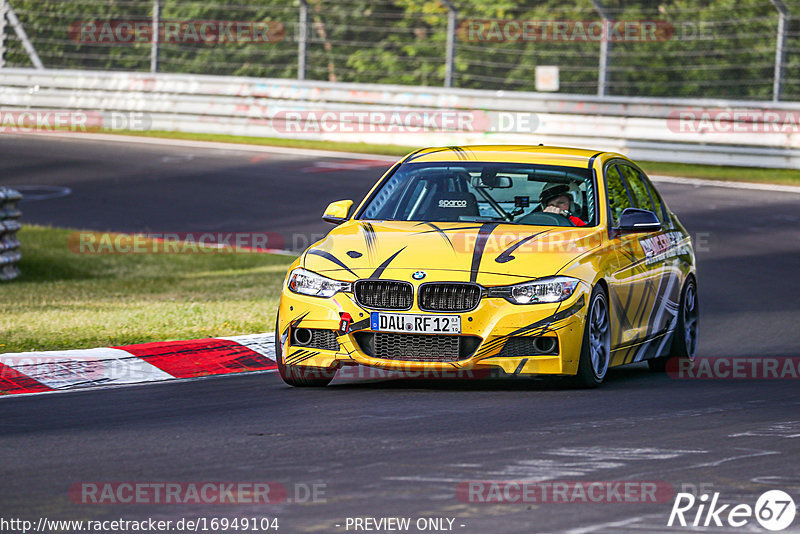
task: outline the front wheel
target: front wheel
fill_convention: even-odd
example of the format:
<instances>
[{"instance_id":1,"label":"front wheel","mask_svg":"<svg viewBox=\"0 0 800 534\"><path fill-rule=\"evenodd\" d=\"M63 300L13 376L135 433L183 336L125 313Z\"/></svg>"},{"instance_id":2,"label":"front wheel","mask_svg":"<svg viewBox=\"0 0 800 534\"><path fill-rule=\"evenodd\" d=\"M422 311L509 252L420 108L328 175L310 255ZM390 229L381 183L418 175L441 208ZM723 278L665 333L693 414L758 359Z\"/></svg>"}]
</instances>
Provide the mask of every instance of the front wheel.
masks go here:
<instances>
[{"instance_id":1,"label":"front wheel","mask_svg":"<svg viewBox=\"0 0 800 534\"><path fill-rule=\"evenodd\" d=\"M681 294L678 321L673 337L669 355L649 360L648 364L652 372L664 372L669 361L674 359L678 361L685 360L693 361L696 353L699 315L697 293L697 285L693 277L690 277L684 285Z\"/></svg>"},{"instance_id":2,"label":"front wheel","mask_svg":"<svg viewBox=\"0 0 800 534\"><path fill-rule=\"evenodd\" d=\"M603 381L608 369L610 361L610 318L607 294L601 285L596 285L592 292L585 322L583 341L576 380L580 386L591 388L599 386Z\"/></svg>"},{"instance_id":3,"label":"front wheel","mask_svg":"<svg viewBox=\"0 0 800 534\"><path fill-rule=\"evenodd\" d=\"M336 373L336 369L332 369L302 366L294 366L286 363L285 360L279 327L279 323L276 318L275 339L275 357L279 373L285 383L294 387L325 387L331 382Z\"/></svg>"}]
</instances>

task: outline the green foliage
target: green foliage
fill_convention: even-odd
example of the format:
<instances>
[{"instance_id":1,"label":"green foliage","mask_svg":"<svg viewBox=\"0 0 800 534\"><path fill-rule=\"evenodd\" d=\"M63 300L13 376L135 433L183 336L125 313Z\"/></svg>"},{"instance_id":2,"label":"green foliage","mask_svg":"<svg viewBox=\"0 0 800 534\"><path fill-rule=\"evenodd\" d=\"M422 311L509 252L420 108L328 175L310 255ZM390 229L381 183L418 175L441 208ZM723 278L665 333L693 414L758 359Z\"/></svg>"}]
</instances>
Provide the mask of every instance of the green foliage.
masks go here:
<instances>
[{"instance_id":1,"label":"green foliage","mask_svg":"<svg viewBox=\"0 0 800 534\"><path fill-rule=\"evenodd\" d=\"M607 95L771 99L772 93L778 14L770 0L603 0L610 17L617 21L651 21L660 27L657 40L615 40L609 44L610 60ZM443 85L448 11L442 0L308 0L307 78L317 80L439 86ZM535 68L539 65L558 65L562 93L596 94L601 43L594 40L533 39L521 40L483 40L465 30L471 21L569 21L587 24L601 20L590 0L535 0L517 1L453 0L458 10L459 27L456 60L456 86L468 88L535 91ZM166 42L160 45L160 71L171 72L287 78L297 77L297 62L299 3L295 0L161 0L162 21L252 21L283 25L282 39L266 43L243 42L208 44ZM10 0L43 61L47 67L148 71L151 43L99 44L75 42L68 28L82 21L151 20L152 0ZM786 0L790 11L783 99L800 99L800 0ZM29 60L18 39L9 29L8 66L30 66Z\"/></svg>"}]
</instances>

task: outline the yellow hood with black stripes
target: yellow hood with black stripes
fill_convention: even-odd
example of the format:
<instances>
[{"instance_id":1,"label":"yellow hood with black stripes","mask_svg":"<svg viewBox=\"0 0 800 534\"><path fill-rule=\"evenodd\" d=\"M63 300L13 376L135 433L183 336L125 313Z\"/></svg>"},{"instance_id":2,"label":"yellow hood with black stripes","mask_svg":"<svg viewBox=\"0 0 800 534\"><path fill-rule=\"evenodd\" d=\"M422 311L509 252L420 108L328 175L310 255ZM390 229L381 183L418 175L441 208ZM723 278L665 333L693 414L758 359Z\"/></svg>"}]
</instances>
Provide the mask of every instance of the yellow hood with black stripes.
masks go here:
<instances>
[{"instance_id":1,"label":"yellow hood with black stripes","mask_svg":"<svg viewBox=\"0 0 800 534\"><path fill-rule=\"evenodd\" d=\"M556 274L578 258L601 244L602 232L598 228L554 227L475 222L447 223L443 222L369 221L350 220L334 229L306 252L302 262L305 268L332 278L348 281L366 278L411 280L411 273L425 271L425 281L471 281L486 286L503 285Z\"/></svg>"}]
</instances>

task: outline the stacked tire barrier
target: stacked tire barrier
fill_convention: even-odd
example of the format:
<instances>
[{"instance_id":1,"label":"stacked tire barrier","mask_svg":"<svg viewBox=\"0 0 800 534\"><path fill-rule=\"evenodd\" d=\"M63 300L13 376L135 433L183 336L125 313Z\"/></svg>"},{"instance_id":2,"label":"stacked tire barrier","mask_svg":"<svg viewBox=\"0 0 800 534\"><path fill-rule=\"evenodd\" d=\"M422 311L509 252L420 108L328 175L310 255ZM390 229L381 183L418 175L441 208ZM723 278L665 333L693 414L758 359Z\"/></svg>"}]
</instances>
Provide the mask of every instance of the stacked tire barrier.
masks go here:
<instances>
[{"instance_id":1,"label":"stacked tire barrier","mask_svg":"<svg viewBox=\"0 0 800 534\"><path fill-rule=\"evenodd\" d=\"M21 259L21 244L17 234L21 227L19 220L21 212L16 205L23 196L18 191L0 186L0 281L7 281L16 278L20 275L18 264Z\"/></svg>"}]
</instances>

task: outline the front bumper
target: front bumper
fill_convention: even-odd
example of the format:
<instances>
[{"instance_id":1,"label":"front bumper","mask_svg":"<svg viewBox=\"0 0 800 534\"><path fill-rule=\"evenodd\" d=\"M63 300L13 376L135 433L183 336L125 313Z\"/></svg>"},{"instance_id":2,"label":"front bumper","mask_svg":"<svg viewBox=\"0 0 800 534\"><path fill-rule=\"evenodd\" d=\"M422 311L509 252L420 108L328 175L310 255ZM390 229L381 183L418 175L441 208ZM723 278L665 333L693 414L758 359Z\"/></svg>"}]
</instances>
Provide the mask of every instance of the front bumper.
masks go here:
<instances>
[{"instance_id":1,"label":"front bumper","mask_svg":"<svg viewBox=\"0 0 800 534\"><path fill-rule=\"evenodd\" d=\"M584 329L584 322L591 289L587 283L581 283L572 296L563 302L551 304L515 305L501 298L482 298L477 308L469 312L448 314L461 316L461 336L477 336L478 346L466 357L457 361L411 361L371 357L357 341L356 334L370 332L370 310L357 305L351 293L340 293L331 298L320 298L301 295L291 292L284 286L279 305L277 331L281 335L282 352L288 364L331 369L349 365L360 365L395 371L451 373L458 370L473 371L502 371L507 374L551 374L574 375L577 370ZM337 332L338 351L298 345L292 338L291 331L296 328L339 330L341 313L347 313L353 318L347 333ZM547 354L509 354L509 350L503 352L503 348L511 337L553 337L557 339L557 350ZM395 313L426 314L415 306L411 309Z\"/></svg>"}]
</instances>

